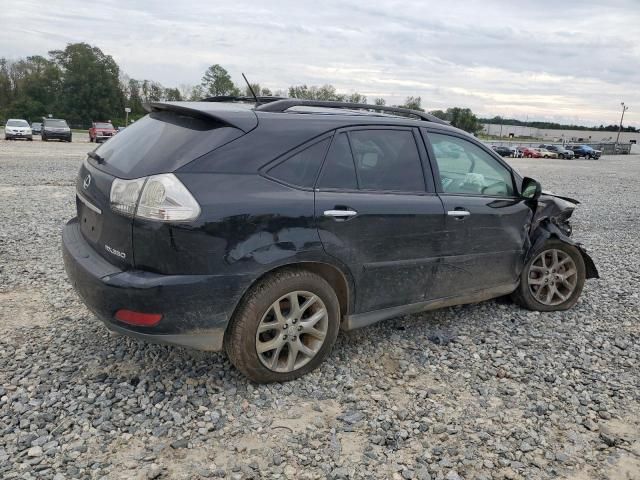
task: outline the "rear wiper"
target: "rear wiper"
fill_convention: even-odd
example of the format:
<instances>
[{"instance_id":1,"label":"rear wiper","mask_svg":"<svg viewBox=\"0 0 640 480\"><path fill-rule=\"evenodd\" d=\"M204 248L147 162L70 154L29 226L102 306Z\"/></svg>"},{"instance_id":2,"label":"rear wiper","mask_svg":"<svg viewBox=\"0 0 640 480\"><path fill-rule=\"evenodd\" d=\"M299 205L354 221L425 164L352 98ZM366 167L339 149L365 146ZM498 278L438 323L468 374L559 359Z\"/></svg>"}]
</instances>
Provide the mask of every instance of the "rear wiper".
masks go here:
<instances>
[{"instance_id":1,"label":"rear wiper","mask_svg":"<svg viewBox=\"0 0 640 480\"><path fill-rule=\"evenodd\" d=\"M91 151L87 153L88 157L93 159L97 161L100 164L104 163L105 159L94 151Z\"/></svg>"}]
</instances>

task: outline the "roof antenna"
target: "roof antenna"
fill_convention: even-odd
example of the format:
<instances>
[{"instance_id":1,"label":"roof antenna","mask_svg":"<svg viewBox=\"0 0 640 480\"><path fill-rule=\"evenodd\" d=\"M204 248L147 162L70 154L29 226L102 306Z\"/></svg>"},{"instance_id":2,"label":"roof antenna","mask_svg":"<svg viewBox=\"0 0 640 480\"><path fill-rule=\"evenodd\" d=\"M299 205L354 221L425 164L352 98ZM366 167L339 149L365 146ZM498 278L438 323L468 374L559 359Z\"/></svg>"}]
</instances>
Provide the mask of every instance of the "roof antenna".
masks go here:
<instances>
[{"instance_id":1,"label":"roof antenna","mask_svg":"<svg viewBox=\"0 0 640 480\"><path fill-rule=\"evenodd\" d=\"M256 104L257 107L260 103L257 96L248 80L247 79L244 73L242 73L242 75L249 89L255 100Z\"/></svg>"}]
</instances>

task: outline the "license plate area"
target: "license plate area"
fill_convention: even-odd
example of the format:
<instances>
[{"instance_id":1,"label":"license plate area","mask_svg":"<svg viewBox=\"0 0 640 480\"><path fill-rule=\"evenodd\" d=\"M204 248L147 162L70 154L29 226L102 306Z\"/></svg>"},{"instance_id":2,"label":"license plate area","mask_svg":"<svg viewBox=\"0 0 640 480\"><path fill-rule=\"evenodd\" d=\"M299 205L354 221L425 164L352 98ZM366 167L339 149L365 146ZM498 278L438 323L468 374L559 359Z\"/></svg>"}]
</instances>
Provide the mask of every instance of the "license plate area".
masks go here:
<instances>
[{"instance_id":1,"label":"license plate area","mask_svg":"<svg viewBox=\"0 0 640 480\"><path fill-rule=\"evenodd\" d=\"M82 201L79 201L80 206L79 210L80 214L79 217L81 230L86 239L93 243L97 243L102 233L102 215L89 209Z\"/></svg>"}]
</instances>

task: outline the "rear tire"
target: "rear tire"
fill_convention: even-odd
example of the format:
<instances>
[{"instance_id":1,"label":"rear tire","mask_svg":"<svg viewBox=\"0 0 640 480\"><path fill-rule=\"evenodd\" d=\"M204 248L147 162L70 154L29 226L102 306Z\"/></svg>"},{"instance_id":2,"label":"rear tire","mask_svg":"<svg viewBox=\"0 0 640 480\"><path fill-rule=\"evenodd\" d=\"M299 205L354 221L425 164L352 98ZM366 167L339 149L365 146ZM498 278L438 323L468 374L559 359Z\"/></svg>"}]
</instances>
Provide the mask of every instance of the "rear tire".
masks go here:
<instances>
[{"instance_id":1,"label":"rear tire","mask_svg":"<svg viewBox=\"0 0 640 480\"><path fill-rule=\"evenodd\" d=\"M512 299L519 305L530 310L543 311L551 311L566 310L572 307L578 300L583 289L586 275L585 265L581 254L576 247L554 239L546 242L541 249L532 256L525 266L521 274L519 287L512 293Z\"/></svg>"},{"instance_id":2,"label":"rear tire","mask_svg":"<svg viewBox=\"0 0 640 480\"><path fill-rule=\"evenodd\" d=\"M302 376L317 368L328 356L335 342L339 330L340 316L339 302L334 290L322 277L308 271L296 269L286 269L262 279L247 292L237 308L225 334L224 346L232 364L253 382L262 383L289 381Z\"/></svg>"}]
</instances>

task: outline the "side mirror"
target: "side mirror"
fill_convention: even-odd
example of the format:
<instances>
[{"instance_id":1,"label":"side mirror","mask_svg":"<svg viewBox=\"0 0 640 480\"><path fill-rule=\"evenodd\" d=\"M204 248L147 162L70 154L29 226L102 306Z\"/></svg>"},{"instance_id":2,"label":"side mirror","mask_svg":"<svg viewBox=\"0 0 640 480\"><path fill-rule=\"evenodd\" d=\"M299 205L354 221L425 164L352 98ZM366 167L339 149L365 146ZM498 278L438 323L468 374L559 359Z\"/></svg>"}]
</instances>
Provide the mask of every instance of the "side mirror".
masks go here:
<instances>
[{"instance_id":1,"label":"side mirror","mask_svg":"<svg viewBox=\"0 0 640 480\"><path fill-rule=\"evenodd\" d=\"M522 182L521 195L524 198L529 199L536 200L540 197L541 193L541 184L537 181L529 177L525 177Z\"/></svg>"}]
</instances>

